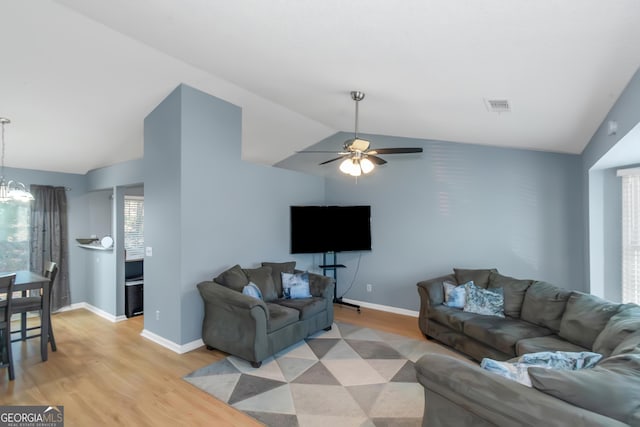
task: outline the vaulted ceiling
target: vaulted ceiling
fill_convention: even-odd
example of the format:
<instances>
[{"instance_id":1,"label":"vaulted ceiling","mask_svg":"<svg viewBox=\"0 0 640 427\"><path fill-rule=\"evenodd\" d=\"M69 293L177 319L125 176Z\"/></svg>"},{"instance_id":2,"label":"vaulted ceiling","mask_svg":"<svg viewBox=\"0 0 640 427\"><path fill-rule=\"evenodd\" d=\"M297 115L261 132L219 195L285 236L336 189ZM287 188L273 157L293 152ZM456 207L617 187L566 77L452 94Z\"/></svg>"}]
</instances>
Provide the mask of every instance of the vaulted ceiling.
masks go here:
<instances>
[{"instance_id":1,"label":"vaulted ceiling","mask_svg":"<svg viewBox=\"0 0 640 427\"><path fill-rule=\"evenodd\" d=\"M108 0L1 0L0 32L3 42L0 87L0 116L12 119L6 130L6 166L76 173L143 156L143 119L177 84L184 83L243 107L243 158L270 165L339 131L353 131L353 104L348 91L356 89L367 93L360 110L360 131L367 133L575 153L581 152L640 64L640 1L572 0L555 1L501 0L470 1L466 0L324 0L320 1L270 0ZM508 100L510 112L492 112L487 106L488 100Z\"/></svg>"}]
</instances>

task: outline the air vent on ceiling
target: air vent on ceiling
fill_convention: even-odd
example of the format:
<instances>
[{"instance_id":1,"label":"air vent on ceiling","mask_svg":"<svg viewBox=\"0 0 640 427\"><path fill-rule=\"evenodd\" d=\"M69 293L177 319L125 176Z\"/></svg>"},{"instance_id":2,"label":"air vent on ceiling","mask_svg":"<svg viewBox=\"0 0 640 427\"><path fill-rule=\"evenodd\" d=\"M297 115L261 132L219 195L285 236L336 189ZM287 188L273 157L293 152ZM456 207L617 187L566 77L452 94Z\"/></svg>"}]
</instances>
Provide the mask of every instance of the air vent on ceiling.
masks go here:
<instances>
[{"instance_id":1,"label":"air vent on ceiling","mask_svg":"<svg viewBox=\"0 0 640 427\"><path fill-rule=\"evenodd\" d=\"M510 108L509 101L505 99L485 99L485 103L489 112L511 112Z\"/></svg>"}]
</instances>

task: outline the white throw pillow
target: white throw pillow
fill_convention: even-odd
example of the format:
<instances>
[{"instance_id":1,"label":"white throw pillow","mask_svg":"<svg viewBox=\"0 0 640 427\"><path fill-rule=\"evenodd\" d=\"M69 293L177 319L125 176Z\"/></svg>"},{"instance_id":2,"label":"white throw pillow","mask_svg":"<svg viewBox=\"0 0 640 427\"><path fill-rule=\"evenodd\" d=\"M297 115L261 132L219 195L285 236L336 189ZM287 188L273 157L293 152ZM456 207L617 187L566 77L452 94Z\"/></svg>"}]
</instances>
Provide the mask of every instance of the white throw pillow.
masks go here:
<instances>
[{"instance_id":1,"label":"white throw pillow","mask_svg":"<svg viewBox=\"0 0 640 427\"><path fill-rule=\"evenodd\" d=\"M449 281L443 282L444 298L444 305L449 307L461 309L465 307L466 294L466 290L464 285L459 286ZM473 283L471 280L469 283Z\"/></svg>"},{"instance_id":2,"label":"white throw pillow","mask_svg":"<svg viewBox=\"0 0 640 427\"><path fill-rule=\"evenodd\" d=\"M309 283L309 277L307 272L301 273L296 273L292 274L283 272L281 275L282 280L283 294L286 299L292 299L311 298Z\"/></svg>"}]
</instances>

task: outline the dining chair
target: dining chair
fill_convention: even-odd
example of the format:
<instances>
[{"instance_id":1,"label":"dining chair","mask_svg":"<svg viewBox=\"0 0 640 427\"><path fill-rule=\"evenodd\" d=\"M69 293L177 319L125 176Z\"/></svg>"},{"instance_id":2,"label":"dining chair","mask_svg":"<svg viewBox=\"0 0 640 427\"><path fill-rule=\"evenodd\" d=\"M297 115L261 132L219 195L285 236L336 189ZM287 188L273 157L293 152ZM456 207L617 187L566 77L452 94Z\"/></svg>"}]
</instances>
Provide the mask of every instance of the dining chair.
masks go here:
<instances>
[{"instance_id":1,"label":"dining chair","mask_svg":"<svg viewBox=\"0 0 640 427\"><path fill-rule=\"evenodd\" d=\"M16 275L11 274L9 275L0 276L0 363L0 367L8 367L9 378L12 382L15 378L11 342L11 333L10 328L11 324L12 304L12 293Z\"/></svg>"},{"instance_id":2,"label":"dining chair","mask_svg":"<svg viewBox=\"0 0 640 427\"><path fill-rule=\"evenodd\" d=\"M34 312L38 311L42 317L44 303L42 293L42 295L17 298L13 298L12 309L13 314L24 314L30 312ZM39 325L27 327L25 319L21 322L21 329L11 333L20 333L20 338L14 339L13 342L29 339L42 336L41 334L27 335L27 331L42 329L41 328L43 321L47 321L49 326L48 342L50 342L52 351L57 351L51 320L51 310L49 310L49 319L42 319ZM56 262L50 262L45 266L44 276L51 280L44 286L49 286L50 304L53 287L58 270Z\"/></svg>"}]
</instances>

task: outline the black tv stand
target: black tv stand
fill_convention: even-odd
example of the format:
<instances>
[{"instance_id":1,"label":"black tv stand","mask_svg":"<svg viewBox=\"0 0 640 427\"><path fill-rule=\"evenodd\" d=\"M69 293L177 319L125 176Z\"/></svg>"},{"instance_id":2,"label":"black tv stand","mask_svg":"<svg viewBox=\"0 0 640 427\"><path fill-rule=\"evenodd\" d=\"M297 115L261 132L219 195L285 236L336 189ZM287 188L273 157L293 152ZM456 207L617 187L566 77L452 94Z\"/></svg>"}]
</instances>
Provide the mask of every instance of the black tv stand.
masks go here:
<instances>
[{"instance_id":1,"label":"black tv stand","mask_svg":"<svg viewBox=\"0 0 640 427\"><path fill-rule=\"evenodd\" d=\"M328 253L323 253L323 264L318 266L323 269L323 274L326 275L327 271L333 271L334 285L334 296L333 303L347 306L351 307L356 308L358 313L360 313L360 305L354 304L348 302L344 302L342 297L337 297L337 268L346 268L345 264L337 264L337 256L336 252L330 252ZM332 256L333 263L329 264L327 262L327 255Z\"/></svg>"}]
</instances>

